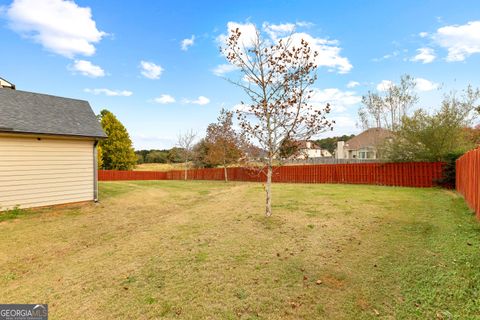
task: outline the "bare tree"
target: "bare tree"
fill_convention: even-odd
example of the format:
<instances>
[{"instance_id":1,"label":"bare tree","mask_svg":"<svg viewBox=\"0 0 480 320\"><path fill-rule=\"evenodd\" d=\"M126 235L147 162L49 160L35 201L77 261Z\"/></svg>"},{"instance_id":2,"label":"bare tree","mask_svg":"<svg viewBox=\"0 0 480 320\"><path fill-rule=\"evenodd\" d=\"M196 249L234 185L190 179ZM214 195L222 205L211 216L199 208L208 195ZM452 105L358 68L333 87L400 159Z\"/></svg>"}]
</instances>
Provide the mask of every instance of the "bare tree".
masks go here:
<instances>
[{"instance_id":1,"label":"bare tree","mask_svg":"<svg viewBox=\"0 0 480 320\"><path fill-rule=\"evenodd\" d=\"M394 83L383 88L384 94L369 91L366 95L362 97L362 102L364 106L360 108L358 113L362 127L366 129L373 127L380 127L394 131L399 128L403 117L406 116L410 108L418 102L418 97L414 91L416 84L415 79L409 75L402 75L399 85Z\"/></svg>"},{"instance_id":2,"label":"bare tree","mask_svg":"<svg viewBox=\"0 0 480 320\"><path fill-rule=\"evenodd\" d=\"M242 32L238 29L231 30L224 46L221 50L229 62L238 68L243 74L243 78L238 81L230 81L244 90L249 99L248 103L243 102L237 110L237 116L239 124L247 138L258 145L268 153L263 161L267 171L266 192L266 203L265 216L271 216L272 210L271 184L274 160L278 158L282 142L286 140L305 140L316 134L332 127L333 121L326 120L326 115L330 110L330 106L320 107L314 107L309 101L313 92L310 88L316 80L316 60L319 53L312 50L308 42L303 39L291 36L274 42L262 38L260 31L256 28L256 35L247 43L242 37Z\"/></svg>"},{"instance_id":3,"label":"bare tree","mask_svg":"<svg viewBox=\"0 0 480 320\"><path fill-rule=\"evenodd\" d=\"M188 163L189 161L192 157L194 142L196 135L196 133L192 130L190 130L182 134L181 132L180 132L177 137L177 146L180 148L182 157L184 161L184 180L187 180L188 170Z\"/></svg>"},{"instance_id":4,"label":"bare tree","mask_svg":"<svg viewBox=\"0 0 480 320\"><path fill-rule=\"evenodd\" d=\"M372 123L373 121L373 126L379 128L384 126L382 124L383 120L384 108L383 99L376 93L368 91L367 95L362 97L362 102L364 105L364 107L359 109L358 114L359 112L360 121L363 128L367 129L372 127Z\"/></svg>"}]
</instances>

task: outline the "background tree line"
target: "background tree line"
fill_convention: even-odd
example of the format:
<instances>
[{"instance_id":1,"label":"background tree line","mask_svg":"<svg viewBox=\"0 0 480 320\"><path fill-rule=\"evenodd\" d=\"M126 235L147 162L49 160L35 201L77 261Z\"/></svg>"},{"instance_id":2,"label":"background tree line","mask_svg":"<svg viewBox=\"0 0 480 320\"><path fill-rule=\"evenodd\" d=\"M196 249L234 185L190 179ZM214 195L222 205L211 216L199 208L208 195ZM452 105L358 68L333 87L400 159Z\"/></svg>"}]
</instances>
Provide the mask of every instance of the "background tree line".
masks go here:
<instances>
[{"instance_id":1,"label":"background tree line","mask_svg":"<svg viewBox=\"0 0 480 320\"><path fill-rule=\"evenodd\" d=\"M222 109L216 122L209 124L207 128L205 137L195 143L196 134L191 130L178 135L176 146L170 149L156 150L141 150L135 151L137 159L137 164L150 163L184 163L185 170L192 166L196 168L205 168L222 167L225 171L225 176L227 180L227 173L226 168L232 164L241 163L245 156L255 154L253 146L247 143L245 139L233 127L233 112Z\"/></svg>"},{"instance_id":2,"label":"background tree line","mask_svg":"<svg viewBox=\"0 0 480 320\"><path fill-rule=\"evenodd\" d=\"M135 151L137 158L137 164L150 163L182 163L183 161L180 148L174 147L170 149L163 149L159 150L157 149L143 150L139 150Z\"/></svg>"},{"instance_id":3,"label":"background tree line","mask_svg":"<svg viewBox=\"0 0 480 320\"><path fill-rule=\"evenodd\" d=\"M349 135L346 135L330 137L316 140L316 144L323 149L327 150L333 155L337 146L337 142L340 141L347 141L356 136L353 134Z\"/></svg>"}]
</instances>

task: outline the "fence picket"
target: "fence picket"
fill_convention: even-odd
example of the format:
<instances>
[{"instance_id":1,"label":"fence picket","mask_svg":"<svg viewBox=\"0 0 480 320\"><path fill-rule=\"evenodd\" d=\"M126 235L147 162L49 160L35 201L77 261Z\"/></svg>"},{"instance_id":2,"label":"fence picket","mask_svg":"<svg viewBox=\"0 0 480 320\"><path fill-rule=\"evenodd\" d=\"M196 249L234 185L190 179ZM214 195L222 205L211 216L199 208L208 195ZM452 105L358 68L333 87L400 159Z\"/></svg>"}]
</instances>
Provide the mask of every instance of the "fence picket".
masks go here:
<instances>
[{"instance_id":1,"label":"fence picket","mask_svg":"<svg viewBox=\"0 0 480 320\"><path fill-rule=\"evenodd\" d=\"M478 219L480 219L480 148L477 148L466 153L456 160L456 189L464 198L470 208L475 212Z\"/></svg>"}]
</instances>

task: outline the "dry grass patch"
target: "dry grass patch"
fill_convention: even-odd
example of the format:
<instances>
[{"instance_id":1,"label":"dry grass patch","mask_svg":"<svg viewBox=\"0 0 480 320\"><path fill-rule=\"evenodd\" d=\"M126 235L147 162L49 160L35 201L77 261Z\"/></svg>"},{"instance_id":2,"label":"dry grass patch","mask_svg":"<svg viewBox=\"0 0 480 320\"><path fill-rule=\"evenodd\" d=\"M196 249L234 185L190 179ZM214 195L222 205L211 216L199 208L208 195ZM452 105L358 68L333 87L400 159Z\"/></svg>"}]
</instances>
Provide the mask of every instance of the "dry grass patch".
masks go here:
<instances>
[{"instance_id":1,"label":"dry grass patch","mask_svg":"<svg viewBox=\"0 0 480 320\"><path fill-rule=\"evenodd\" d=\"M261 185L252 183L157 181L101 183L101 203L53 210L40 210L0 224L0 300L4 303L48 303L52 319L104 318L141 319L300 319L439 318L473 318L480 313L479 226L460 199L450 192L434 189L389 188L371 186L274 184L274 216L269 219L262 217L264 199Z\"/></svg>"},{"instance_id":2,"label":"dry grass patch","mask_svg":"<svg viewBox=\"0 0 480 320\"><path fill-rule=\"evenodd\" d=\"M163 171L180 170L184 170L184 164L182 163L142 163L144 164L139 164L133 169L136 171ZM192 168L192 165L190 163L189 168Z\"/></svg>"}]
</instances>

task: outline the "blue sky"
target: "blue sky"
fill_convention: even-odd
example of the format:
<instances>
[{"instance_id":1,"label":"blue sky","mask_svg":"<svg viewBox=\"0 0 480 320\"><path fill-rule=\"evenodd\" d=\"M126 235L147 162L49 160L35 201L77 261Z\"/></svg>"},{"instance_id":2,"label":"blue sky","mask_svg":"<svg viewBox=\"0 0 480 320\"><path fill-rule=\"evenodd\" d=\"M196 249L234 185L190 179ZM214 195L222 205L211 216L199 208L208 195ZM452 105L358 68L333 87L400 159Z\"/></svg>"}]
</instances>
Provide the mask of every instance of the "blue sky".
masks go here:
<instances>
[{"instance_id":1,"label":"blue sky","mask_svg":"<svg viewBox=\"0 0 480 320\"><path fill-rule=\"evenodd\" d=\"M421 100L417 107L436 108L444 91L464 88L469 84L480 87L480 1L247 1L96 1L28 0L0 1L0 76L16 84L18 89L88 100L96 113L103 108L111 109L126 126L136 148L167 148L173 146L178 132L193 129L202 137L209 122L214 122L221 107L232 108L244 98L242 91L224 80L221 76L236 79L240 76L235 71L229 72L225 60L218 52L222 34L227 34L229 26L239 26L248 33L253 23L269 37L280 37L293 29L308 36L321 52L314 103L323 104L329 101L333 107L331 117L337 121L334 131L324 135L332 135L360 132L355 123L362 93L376 89L379 84L398 80L402 74L407 73L417 78L417 90Z\"/></svg>"}]
</instances>

